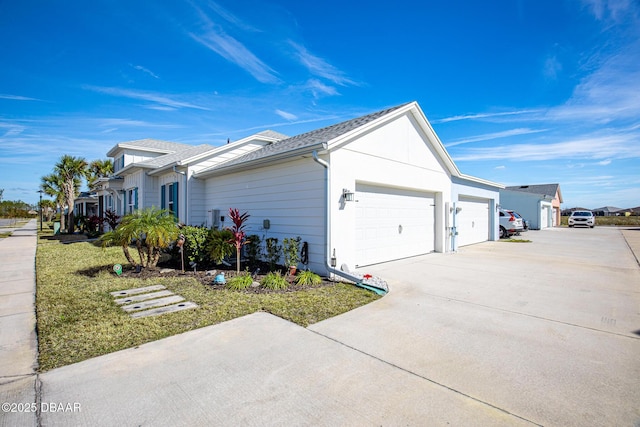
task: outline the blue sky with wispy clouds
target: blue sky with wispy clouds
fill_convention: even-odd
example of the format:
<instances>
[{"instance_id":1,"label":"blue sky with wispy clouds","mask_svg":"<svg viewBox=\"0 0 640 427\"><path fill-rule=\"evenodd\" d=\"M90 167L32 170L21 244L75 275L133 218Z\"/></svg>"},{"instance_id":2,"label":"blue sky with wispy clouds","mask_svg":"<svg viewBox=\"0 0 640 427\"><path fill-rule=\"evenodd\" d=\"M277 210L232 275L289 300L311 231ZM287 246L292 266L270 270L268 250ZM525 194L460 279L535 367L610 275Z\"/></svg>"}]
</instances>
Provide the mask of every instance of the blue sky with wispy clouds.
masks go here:
<instances>
[{"instance_id":1,"label":"blue sky with wispy clouds","mask_svg":"<svg viewBox=\"0 0 640 427\"><path fill-rule=\"evenodd\" d=\"M390 2L212 1L197 0L166 2L112 0L49 2L29 0L0 3L0 184L5 199L35 202L40 180L63 153L92 159L102 158L115 143L144 137L194 144L221 144L266 129L293 135L413 100L417 101L462 172L508 185L560 183L566 207L640 206L640 4L633 0L524 0L473 2Z\"/></svg>"}]
</instances>

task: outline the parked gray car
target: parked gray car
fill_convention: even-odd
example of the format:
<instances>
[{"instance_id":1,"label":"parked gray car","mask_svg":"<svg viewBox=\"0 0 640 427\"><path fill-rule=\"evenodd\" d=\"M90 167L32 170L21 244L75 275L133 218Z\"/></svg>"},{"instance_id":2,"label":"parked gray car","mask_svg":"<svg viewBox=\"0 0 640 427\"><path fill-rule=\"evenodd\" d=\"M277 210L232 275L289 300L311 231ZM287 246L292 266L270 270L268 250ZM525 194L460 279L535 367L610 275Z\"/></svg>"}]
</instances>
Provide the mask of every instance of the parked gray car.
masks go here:
<instances>
[{"instance_id":1,"label":"parked gray car","mask_svg":"<svg viewBox=\"0 0 640 427\"><path fill-rule=\"evenodd\" d=\"M523 220L518 214L511 210L500 209L499 211L500 219L499 217L500 229L500 238L505 238L515 234L525 231Z\"/></svg>"}]
</instances>

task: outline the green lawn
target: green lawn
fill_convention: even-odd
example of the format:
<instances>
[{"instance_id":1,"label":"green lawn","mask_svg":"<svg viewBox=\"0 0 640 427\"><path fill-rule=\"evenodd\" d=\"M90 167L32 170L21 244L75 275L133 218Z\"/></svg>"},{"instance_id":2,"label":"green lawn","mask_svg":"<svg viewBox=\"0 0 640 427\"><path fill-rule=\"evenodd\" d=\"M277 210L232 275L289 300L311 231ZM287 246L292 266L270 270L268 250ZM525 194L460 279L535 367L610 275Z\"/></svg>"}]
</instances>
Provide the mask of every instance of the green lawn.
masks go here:
<instances>
[{"instance_id":1,"label":"green lawn","mask_svg":"<svg viewBox=\"0 0 640 427\"><path fill-rule=\"evenodd\" d=\"M126 261L120 248L101 249L88 242L63 244L56 240L45 240L46 236L39 238L36 260L37 278L37 316L40 370L44 371L202 327L215 324L258 311L265 311L304 326L343 313L380 298L374 293L346 284L337 284L296 292L261 294L212 289L193 278L186 277L151 279L146 280L118 277L110 269L116 262L125 265ZM199 308L153 317L132 319L113 302L111 291L161 284L171 291L197 304Z\"/></svg>"}]
</instances>

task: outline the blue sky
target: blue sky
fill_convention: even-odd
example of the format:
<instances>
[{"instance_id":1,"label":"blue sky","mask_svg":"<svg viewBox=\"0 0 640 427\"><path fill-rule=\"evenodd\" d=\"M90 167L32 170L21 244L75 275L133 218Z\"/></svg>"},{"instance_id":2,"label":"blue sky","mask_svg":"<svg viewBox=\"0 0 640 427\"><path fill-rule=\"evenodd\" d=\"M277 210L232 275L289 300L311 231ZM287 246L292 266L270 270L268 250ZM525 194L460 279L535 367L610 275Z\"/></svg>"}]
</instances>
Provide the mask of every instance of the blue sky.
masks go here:
<instances>
[{"instance_id":1,"label":"blue sky","mask_svg":"<svg viewBox=\"0 0 640 427\"><path fill-rule=\"evenodd\" d=\"M147 137L197 145L204 143L219 145L268 128L291 136L409 101L418 102L462 173L510 185L560 183L566 207L580 206L592 208L608 205L624 208L640 206L640 2L633 0L548 0L358 2L338 1L174 1L168 2L105 0L57 2L28 0L0 3L0 183L5 199L35 203L40 180L63 154L99 159L116 143Z\"/></svg>"}]
</instances>

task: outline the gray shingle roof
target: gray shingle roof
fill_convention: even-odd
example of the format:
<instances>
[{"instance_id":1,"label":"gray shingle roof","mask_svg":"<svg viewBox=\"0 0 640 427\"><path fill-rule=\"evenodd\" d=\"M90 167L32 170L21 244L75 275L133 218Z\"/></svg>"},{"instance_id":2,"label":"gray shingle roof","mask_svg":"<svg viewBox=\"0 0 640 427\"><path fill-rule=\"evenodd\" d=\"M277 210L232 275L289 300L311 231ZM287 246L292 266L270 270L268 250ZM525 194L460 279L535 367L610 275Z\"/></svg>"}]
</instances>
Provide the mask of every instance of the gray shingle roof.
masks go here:
<instances>
[{"instance_id":1,"label":"gray shingle roof","mask_svg":"<svg viewBox=\"0 0 640 427\"><path fill-rule=\"evenodd\" d=\"M266 137L268 138L272 138L277 140L281 140L289 138L289 136L272 130L267 130L259 132L258 131L257 135L261 135Z\"/></svg>"},{"instance_id":2,"label":"gray shingle roof","mask_svg":"<svg viewBox=\"0 0 640 427\"><path fill-rule=\"evenodd\" d=\"M528 185L514 186L508 186L504 188L507 190L519 191L523 192L535 194L549 195L550 196L555 197L557 191L560 185L556 183L554 184Z\"/></svg>"},{"instance_id":3,"label":"gray shingle roof","mask_svg":"<svg viewBox=\"0 0 640 427\"><path fill-rule=\"evenodd\" d=\"M186 144L178 143L166 141L147 138L147 139L128 141L119 143L110 150L106 155L111 156L120 148L133 148L131 149L139 148L143 150L169 153L184 149L193 146Z\"/></svg>"},{"instance_id":4,"label":"gray shingle roof","mask_svg":"<svg viewBox=\"0 0 640 427\"><path fill-rule=\"evenodd\" d=\"M408 103L397 106L363 116L346 121L333 125L284 139L221 164L210 169L211 170L233 166L257 160L263 159L293 151L301 150L313 147L319 144L328 142L342 135L388 114L408 104Z\"/></svg>"},{"instance_id":5,"label":"gray shingle roof","mask_svg":"<svg viewBox=\"0 0 640 427\"><path fill-rule=\"evenodd\" d=\"M173 153L167 154L151 159L138 163L137 166L144 167L157 168L165 166L212 150L216 148L216 147L206 144L195 146L191 146L187 145L188 148L177 151Z\"/></svg>"}]
</instances>

